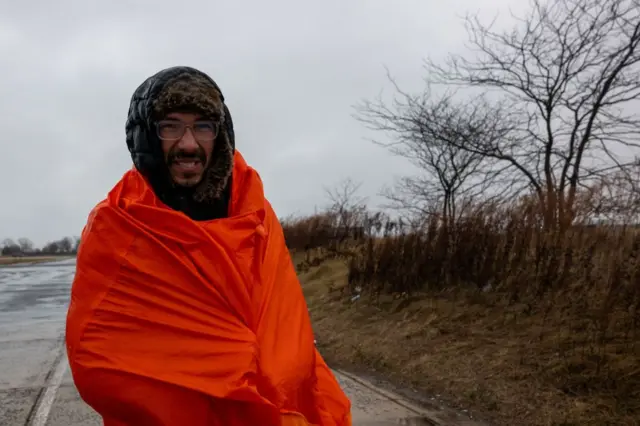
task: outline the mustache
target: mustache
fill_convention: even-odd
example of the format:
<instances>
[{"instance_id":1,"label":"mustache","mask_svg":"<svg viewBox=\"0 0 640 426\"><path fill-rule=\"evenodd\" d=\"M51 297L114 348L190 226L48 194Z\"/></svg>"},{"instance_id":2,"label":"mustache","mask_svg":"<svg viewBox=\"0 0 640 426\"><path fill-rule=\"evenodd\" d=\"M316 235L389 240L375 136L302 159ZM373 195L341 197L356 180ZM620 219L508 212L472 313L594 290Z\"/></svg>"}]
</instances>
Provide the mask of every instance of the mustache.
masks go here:
<instances>
[{"instance_id":1,"label":"mustache","mask_svg":"<svg viewBox=\"0 0 640 426\"><path fill-rule=\"evenodd\" d=\"M167 163L171 164L179 160L197 160L203 163L203 165L206 161L207 157L203 149L199 149L195 152L187 152L180 149L175 150L170 152L167 158Z\"/></svg>"}]
</instances>

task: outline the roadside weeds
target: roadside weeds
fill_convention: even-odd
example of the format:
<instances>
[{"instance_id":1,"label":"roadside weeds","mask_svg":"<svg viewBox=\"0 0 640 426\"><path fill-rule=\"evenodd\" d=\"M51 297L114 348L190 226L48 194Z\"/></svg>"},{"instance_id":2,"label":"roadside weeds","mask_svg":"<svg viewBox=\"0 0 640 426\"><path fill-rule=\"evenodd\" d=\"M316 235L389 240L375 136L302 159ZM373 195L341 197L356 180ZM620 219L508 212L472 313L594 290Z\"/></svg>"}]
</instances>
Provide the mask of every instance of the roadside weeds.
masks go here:
<instances>
[{"instance_id":1,"label":"roadside weeds","mask_svg":"<svg viewBox=\"0 0 640 426\"><path fill-rule=\"evenodd\" d=\"M569 336L574 343L581 333L589 333L589 327L559 299L551 311L530 312L530 307L514 304L507 306L496 295L458 290L433 294L420 294L408 299L392 295L374 296L365 294L355 298L344 297L348 270L343 260L327 260L300 273L320 349L327 361L335 367L388 380L398 388L405 387L416 401L450 407L497 425L547 426L594 426L639 424L632 414L625 416L615 415L615 404L625 403L617 400L613 387L610 394L605 391L586 397L572 392L582 386L580 380L594 380L589 376L595 367L584 363L599 361L583 355L584 348L566 348ZM619 360L610 359L610 364L633 374L638 369L632 367L634 359L621 349ZM616 356L613 349L608 357Z\"/></svg>"}]
</instances>

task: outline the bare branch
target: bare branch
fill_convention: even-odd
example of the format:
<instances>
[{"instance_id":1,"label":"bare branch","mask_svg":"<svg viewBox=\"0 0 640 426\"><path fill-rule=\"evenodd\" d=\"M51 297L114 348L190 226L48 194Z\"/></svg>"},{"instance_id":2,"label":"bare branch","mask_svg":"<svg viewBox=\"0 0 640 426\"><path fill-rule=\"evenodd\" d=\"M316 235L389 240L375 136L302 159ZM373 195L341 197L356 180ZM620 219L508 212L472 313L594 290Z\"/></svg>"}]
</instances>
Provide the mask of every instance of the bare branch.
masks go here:
<instances>
[{"instance_id":1,"label":"bare branch","mask_svg":"<svg viewBox=\"0 0 640 426\"><path fill-rule=\"evenodd\" d=\"M465 20L470 38L470 47L475 56L450 55L443 65L428 59L425 64L430 83L454 87L474 87L500 94L500 100L494 104L503 125L492 127L499 133L483 140L465 141L458 146L471 153L498 160L518 171L536 193L551 225L564 215L570 219L579 186L597 181L597 171L613 166L623 170L636 153L640 140L640 120L637 114L629 114L628 108L640 100L640 0L533 0L528 15L517 18L517 25L511 31L497 32L474 16L467 16Z\"/></svg>"},{"instance_id":2,"label":"bare branch","mask_svg":"<svg viewBox=\"0 0 640 426\"><path fill-rule=\"evenodd\" d=\"M501 124L494 109L488 109L482 102L470 103L455 102L454 94L449 93L438 98L434 97L428 89L418 95L412 95L405 92L389 77L395 90L395 97L390 105L379 98L375 101L365 101L356 107L356 118L371 129L389 134L391 142L377 142L396 155L406 158L420 171L417 175L406 175L396 181L393 189L386 188L384 194L391 203L387 206L424 216L437 214L446 223L453 223L460 213L458 201L461 197L470 198L480 190L488 190L490 181L496 181L505 168L496 167L496 160L482 155L481 148L473 149L469 148L486 146L488 138L501 137L502 133L496 130L496 125Z\"/></svg>"}]
</instances>

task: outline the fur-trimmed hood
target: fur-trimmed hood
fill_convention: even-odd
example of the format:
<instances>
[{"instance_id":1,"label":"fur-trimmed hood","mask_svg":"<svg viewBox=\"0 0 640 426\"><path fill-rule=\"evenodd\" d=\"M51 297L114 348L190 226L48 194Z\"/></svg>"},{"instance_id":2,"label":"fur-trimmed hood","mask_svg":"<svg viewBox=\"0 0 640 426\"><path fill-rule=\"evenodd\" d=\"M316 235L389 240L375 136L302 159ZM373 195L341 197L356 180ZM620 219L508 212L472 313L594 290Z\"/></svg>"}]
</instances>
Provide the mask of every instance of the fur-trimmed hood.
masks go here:
<instances>
[{"instance_id":1,"label":"fur-trimmed hood","mask_svg":"<svg viewBox=\"0 0 640 426\"><path fill-rule=\"evenodd\" d=\"M228 208L228 196L230 189L235 143L232 119L228 109L224 102L224 96L215 82L203 72L190 67L171 67L163 70L150 77L137 88L132 97L125 127L127 144L135 166L150 183L161 200L174 209L183 211L196 220L204 220L225 216ZM212 154L212 158L202 182L194 189L177 188L173 184L168 172L160 142L155 130L155 123L169 113L174 111L187 112L196 112L219 123L219 132Z\"/></svg>"}]
</instances>

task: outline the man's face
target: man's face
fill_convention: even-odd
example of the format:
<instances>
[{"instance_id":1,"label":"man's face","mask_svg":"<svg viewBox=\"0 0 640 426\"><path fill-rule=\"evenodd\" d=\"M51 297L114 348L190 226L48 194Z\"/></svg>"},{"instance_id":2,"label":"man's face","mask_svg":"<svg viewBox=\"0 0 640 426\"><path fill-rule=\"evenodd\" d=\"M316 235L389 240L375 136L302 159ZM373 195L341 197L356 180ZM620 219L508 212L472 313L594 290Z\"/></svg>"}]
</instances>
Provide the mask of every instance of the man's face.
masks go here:
<instances>
[{"instance_id":1,"label":"man's face","mask_svg":"<svg viewBox=\"0 0 640 426\"><path fill-rule=\"evenodd\" d=\"M214 122L204 119L196 113L169 113L164 119L158 122L157 131L160 138L165 160L174 183L180 186L191 187L200 183L210 162L217 132L217 127Z\"/></svg>"}]
</instances>

